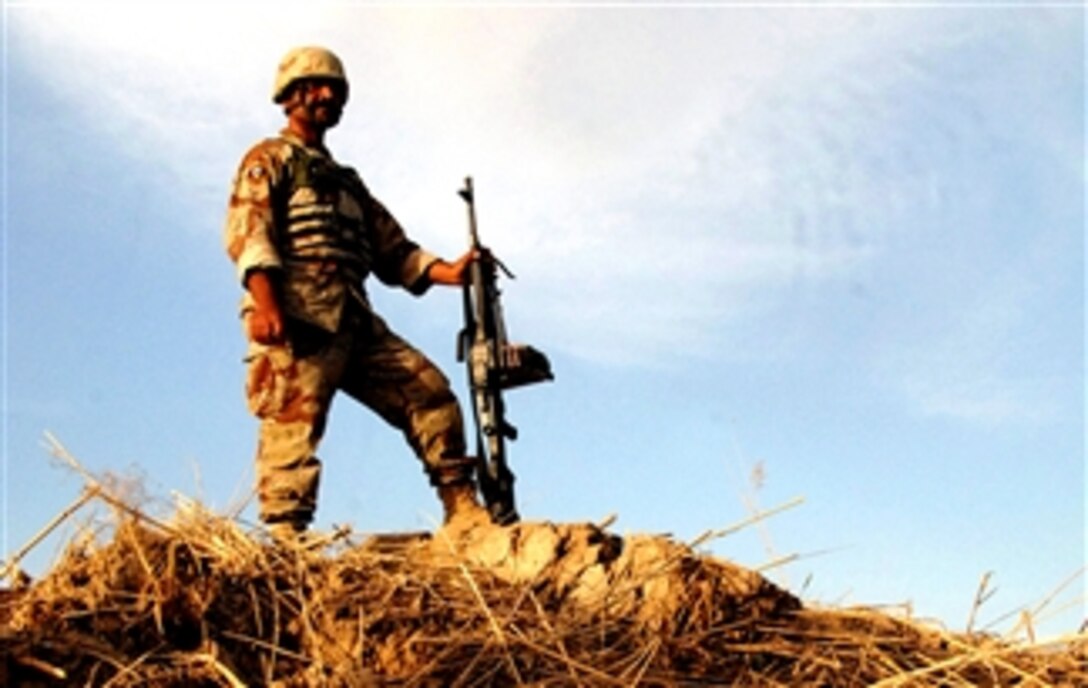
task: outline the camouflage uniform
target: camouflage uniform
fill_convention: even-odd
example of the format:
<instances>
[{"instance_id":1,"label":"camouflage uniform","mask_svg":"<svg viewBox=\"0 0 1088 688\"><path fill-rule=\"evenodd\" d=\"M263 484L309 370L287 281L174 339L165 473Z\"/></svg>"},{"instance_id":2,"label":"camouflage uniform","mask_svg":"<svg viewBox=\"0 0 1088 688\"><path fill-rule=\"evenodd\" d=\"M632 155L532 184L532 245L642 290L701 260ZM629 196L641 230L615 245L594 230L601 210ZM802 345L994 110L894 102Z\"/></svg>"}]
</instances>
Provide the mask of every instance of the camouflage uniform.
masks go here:
<instances>
[{"instance_id":1,"label":"camouflage uniform","mask_svg":"<svg viewBox=\"0 0 1088 688\"><path fill-rule=\"evenodd\" d=\"M321 464L315 454L335 390L341 389L402 431L436 486L472 483L471 463L465 459L462 413L445 377L428 359L387 328L385 322L371 310L362 282L371 271L385 284L402 287L419 296L430 286L426 270L438 259L409 240L392 215L371 196L354 170L336 164L326 150L309 147L287 129L280 136L259 142L245 155L234 181L223 241L244 285L249 272L260 269L278 276L279 296L285 319L286 343L273 346L249 343L246 393L250 409L260 420L256 468L261 517L266 523L290 522L304 528L315 510ZM254 305L247 291L242 304L243 319Z\"/></svg>"}]
</instances>

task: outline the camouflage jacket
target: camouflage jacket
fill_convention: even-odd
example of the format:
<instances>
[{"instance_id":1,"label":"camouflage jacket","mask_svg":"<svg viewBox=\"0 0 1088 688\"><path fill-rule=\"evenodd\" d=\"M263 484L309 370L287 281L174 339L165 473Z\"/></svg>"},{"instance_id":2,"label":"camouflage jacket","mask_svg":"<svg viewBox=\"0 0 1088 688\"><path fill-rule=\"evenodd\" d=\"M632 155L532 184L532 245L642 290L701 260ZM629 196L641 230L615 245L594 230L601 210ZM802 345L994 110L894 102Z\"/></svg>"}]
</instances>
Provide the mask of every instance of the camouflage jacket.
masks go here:
<instances>
[{"instance_id":1,"label":"camouflage jacket","mask_svg":"<svg viewBox=\"0 0 1088 688\"><path fill-rule=\"evenodd\" d=\"M437 258L408 239L398 222L368 190L353 169L337 164L325 150L306 146L293 134L285 129L279 136L261 141L245 154L234 180L224 232L224 244L243 285L251 271L264 270L277 274L284 314L332 332L336 331L349 299L370 310L363 282L371 271L385 284L403 287L418 296L431 285L425 273ZM248 291L243 299L243 313L253 306Z\"/></svg>"}]
</instances>

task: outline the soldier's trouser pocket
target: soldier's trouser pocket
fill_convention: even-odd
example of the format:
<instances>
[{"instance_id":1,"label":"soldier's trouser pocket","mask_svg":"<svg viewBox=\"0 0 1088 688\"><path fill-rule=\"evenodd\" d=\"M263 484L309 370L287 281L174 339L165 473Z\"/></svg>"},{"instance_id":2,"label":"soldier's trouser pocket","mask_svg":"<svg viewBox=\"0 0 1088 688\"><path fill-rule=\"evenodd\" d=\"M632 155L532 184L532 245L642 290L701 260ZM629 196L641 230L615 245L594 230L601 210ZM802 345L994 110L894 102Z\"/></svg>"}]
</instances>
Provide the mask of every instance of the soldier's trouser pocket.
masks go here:
<instances>
[{"instance_id":1,"label":"soldier's trouser pocket","mask_svg":"<svg viewBox=\"0 0 1088 688\"><path fill-rule=\"evenodd\" d=\"M285 347L252 345L245 359L247 367L245 389L247 404L251 412L260 419L273 418L281 414L300 390L294 389L297 376L297 367L291 354Z\"/></svg>"}]
</instances>

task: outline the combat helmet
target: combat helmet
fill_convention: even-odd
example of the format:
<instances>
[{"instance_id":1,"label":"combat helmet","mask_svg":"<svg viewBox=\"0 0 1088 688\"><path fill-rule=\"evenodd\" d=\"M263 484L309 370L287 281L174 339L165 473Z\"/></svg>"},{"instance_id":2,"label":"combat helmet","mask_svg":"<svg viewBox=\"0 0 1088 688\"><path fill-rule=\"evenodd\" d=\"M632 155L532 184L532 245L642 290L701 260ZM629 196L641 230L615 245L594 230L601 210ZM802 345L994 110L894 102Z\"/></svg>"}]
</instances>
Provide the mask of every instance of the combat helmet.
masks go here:
<instances>
[{"instance_id":1,"label":"combat helmet","mask_svg":"<svg viewBox=\"0 0 1088 688\"><path fill-rule=\"evenodd\" d=\"M304 46L291 49L279 63L273 90L273 103L282 103L291 85L297 80L307 78L323 78L336 80L343 84L345 100L347 96L348 84L342 62L333 52L325 48L316 46Z\"/></svg>"}]
</instances>

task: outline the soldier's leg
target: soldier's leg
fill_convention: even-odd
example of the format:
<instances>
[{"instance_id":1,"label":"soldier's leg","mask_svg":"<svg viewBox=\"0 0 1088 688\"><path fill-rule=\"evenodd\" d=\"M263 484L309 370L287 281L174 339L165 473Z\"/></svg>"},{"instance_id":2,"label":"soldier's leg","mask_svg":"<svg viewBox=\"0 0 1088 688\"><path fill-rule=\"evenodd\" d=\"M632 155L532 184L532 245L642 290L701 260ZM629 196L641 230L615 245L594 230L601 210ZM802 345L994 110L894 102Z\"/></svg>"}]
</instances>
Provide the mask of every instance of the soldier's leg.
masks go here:
<instances>
[{"instance_id":1,"label":"soldier's leg","mask_svg":"<svg viewBox=\"0 0 1088 688\"><path fill-rule=\"evenodd\" d=\"M426 357L390 330L378 316L373 316L371 323L363 328L367 334L359 338L349 357L340 386L346 392L373 410L389 423L403 432L406 439L422 462L433 486L473 485L474 465L466 456L463 421L461 409L445 375Z\"/></svg>"},{"instance_id":2,"label":"soldier's leg","mask_svg":"<svg viewBox=\"0 0 1088 688\"><path fill-rule=\"evenodd\" d=\"M342 356L338 358L332 342L303 352L299 346L255 346L248 362L246 391L250 409L260 420L259 436L256 460L256 476L261 520L268 524L287 524L301 531L312 521L316 505L321 467L316 450L322 436L335 387L335 379L342 367Z\"/></svg>"}]
</instances>

